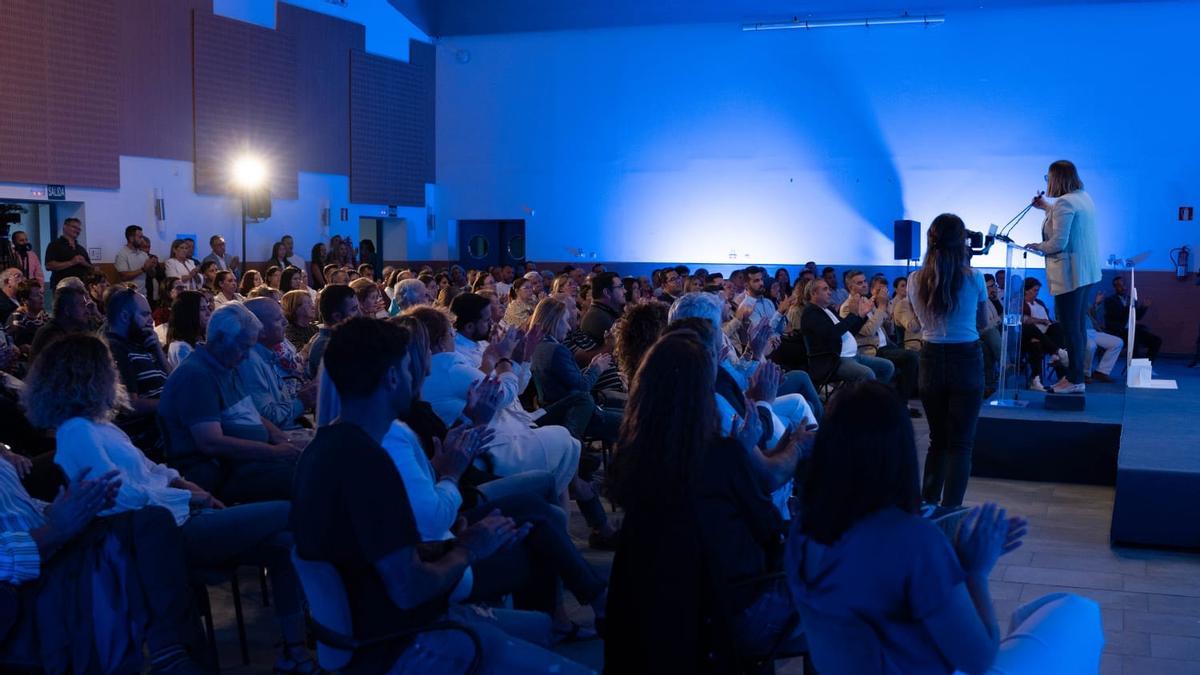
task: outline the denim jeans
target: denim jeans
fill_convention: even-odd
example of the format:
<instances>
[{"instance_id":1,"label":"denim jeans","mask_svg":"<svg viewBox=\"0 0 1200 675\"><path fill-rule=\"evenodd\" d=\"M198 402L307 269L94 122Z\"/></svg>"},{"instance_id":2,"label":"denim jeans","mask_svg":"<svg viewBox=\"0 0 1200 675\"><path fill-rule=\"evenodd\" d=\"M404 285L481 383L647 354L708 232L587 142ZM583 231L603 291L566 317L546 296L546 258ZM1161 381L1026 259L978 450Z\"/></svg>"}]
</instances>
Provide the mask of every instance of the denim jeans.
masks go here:
<instances>
[{"instance_id":1,"label":"denim jeans","mask_svg":"<svg viewBox=\"0 0 1200 675\"><path fill-rule=\"evenodd\" d=\"M922 494L925 501L946 506L958 506L962 503L971 469L971 456L981 402L983 385L981 344L977 341L968 343L925 343L920 355L920 392L930 431L930 444L925 464Z\"/></svg>"},{"instance_id":2,"label":"denim jeans","mask_svg":"<svg viewBox=\"0 0 1200 675\"><path fill-rule=\"evenodd\" d=\"M227 504L232 504L291 499L296 462L291 460L259 460L245 461L222 459L209 459L183 467L174 467L188 480L200 486Z\"/></svg>"},{"instance_id":3,"label":"denim jeans","mask_svg":"<svg viewBox=\"0 0 1200 675\"><path fill-rule=\"evenodd\" d=\"M997 388L1002 344L1002 333L999 325L987 328L979 333L983 349L984 377L985 387L993 390Z\"/></svg>"},{"instance_id":4,"label":"denim jeans","mask_svg":"<svg viewBox=\"0 0 1200 675\"><path fill-rule=\"evenodd\" d=\"M480 672L484 675L506 675L512 673L558 673L564 675L581 675L595 672L546 649L550 633L549 616L517 611L493 610L482 612L471 606L452 606L447 614L450 620L467 626L479 636L482 655ZM469 638L461 632L448 630L422 633L403 653L388 672L397 674L418 673L458 674L467 672L476 650Z\"/></svg>"},{"instance_id":5,"label":"denim jeans","mask_svg":"<svg viewBox=\"0 0 1200 675\"><path fill-rule=\"evenodd\" d=\"M884 383L890 383L895 369L891 362L881 358L865 355L857 355L853 357L842 357L839 362L837 373L838 379L849 382L864 380L877 380Z\"/></svg>"},{"instance_id":6,"label":"denim jeans","mask_svg":"<svg viewBox=\"0 0 1200 675\"><path fill-rule=\"evenodd\" d=\"M799 394L808 402L816 419L820 421L823 416L823 404L809 374L803 370L793 370L787 372L778 390L778 395Z\"/></svg>"},{"instance_id":7,"label":"denim jeans","mask_svg":"<svg viewBox=\"0 0 1200 675\"><path fill-rule=\"evenodd\" d=\"M1063 347L1068 353L1067 379L1074 384L1084 383L1084 361L1086 357L1086 329L1090 322L1087 312L1088 303L1095 295L1094 284L1081 287L1069 292L1054 296L1055 313L1058 322L1061 326L1064 338Z\"/></svg>"},{"instance_id":8,"label":"denim jeans","mask_svg":"<svg viewBox=\"0 0 1200 675\"><path fill-rule=\"evenodd\" d=\"M190 567L225 567L233 565L266 565L270 574L276 613L280 618L298 615L301 611L300 592L297 577L291 563L290 554L293 541L288 528L290 502L275 501L236 506L217 510L208 509L194 512L182 527L185 555Z\"/></svg>"}]
</instances>

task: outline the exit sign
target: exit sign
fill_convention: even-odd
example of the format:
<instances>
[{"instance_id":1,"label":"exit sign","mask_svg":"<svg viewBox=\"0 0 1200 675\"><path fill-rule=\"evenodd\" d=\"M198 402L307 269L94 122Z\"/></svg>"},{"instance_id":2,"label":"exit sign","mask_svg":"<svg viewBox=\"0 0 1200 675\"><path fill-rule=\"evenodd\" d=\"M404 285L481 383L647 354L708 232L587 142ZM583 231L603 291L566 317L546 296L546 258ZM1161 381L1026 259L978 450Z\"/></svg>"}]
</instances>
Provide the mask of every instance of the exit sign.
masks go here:
<instances>
[{"instance_id":1,"label":"exit sign","mask_svg":"<svg viewBox=\"0 0 1200 675\"><path fill-rule=\"evenodd\" d=\"M64 185L54 185L48 184L46 188L46 196L48 200L66 200L66 189Z\"/></svg>"},{"instance_id":2,"label":"exit sign","mask_svg":"<svg viewBox=\"0 0 1200 675\"><path fill-rule=\"evenodd\" d=\"M1180 206L1179 209L1179 215L1178 219L1181 221L1193 221L1194 211L1193 207L1189 206Z\"/></svg>"}]
</instances>

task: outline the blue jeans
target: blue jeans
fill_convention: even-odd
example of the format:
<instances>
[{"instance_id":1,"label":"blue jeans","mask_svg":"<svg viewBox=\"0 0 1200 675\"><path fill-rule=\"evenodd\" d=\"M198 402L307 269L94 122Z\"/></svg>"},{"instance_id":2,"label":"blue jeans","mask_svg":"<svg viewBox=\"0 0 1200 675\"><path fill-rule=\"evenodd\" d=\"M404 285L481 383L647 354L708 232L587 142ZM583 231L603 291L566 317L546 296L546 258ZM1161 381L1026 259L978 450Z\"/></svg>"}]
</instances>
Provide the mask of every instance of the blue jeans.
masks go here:
<instances>
[{"instance_id":1,"label":"blue jeans","mask_svg":"<svg viewBox=\"0 0 1200 675\"><path fill-rule=\"evenodd\" d=\"M920 354L920 394L930 428L930 444L925 464L922 493L924 501L957 507L962 503L971 469L971 457L983 386L982 355L980 344L976 341L968 343L925 343Z\"/></svg>"},{"instance_id":2,"label":"blue jeans","mask_svg":"<svg viewBox=\"0 0 1200 675\"><path fill-rule=\"evenodd\" d=\"M189 567L218 568L234 565L265 565L270 572L276 615L282 618L298 615L301 611L300 591L297 577L291 563L290 554L293 543L291 534L287 529L290 510L290 502L275 501L241 505L218 510L208 509L194 512L182 527L185 554Z\"/></svg>"},{"instance_id":3,"label":"blue jeans","mask_svg":"<svg viewBox=\"0 0 1200 675\"><path fill-rule=\"evenodd\" d=\"M895 369L894 365L885 359L866 355L857 355L853 357L841 357L837 371L837 377L843 381L850 382L864 380L877 380L884 383L890 383Z\"/></svg>"},{"instance_id":4,"label":"blue jeans","mask_svg":"<svg viewBox=\"0 0 1200 675\"><path fill-rule=\"evenodd\" d=\"M448 619L470 627L479 636L482 655L481 673L485 675L519 673L560 673L564 675L581 675L594 672L547 649L550 632L550 619L546 614L508 610L492 610L482 614L473 607L457 605L449 608ZM422 633L401 655L388 673L425 673L454 674L466 672L476 652L469 638L461 632L448 630Z\"/></svg>"},{"instance_id":5,"label":"blue jeans","mask_svg":"<svg viewBox=\"0 0 1200 675\"><path fill-rule=\"evenodd\" d=\"M823 416L823 404L809 374L802 370L792 370L786 374L778 390L778 395L799 394L806 400L811 408L816 419L821 420Z\"/></svg>"},{"instance_id":6,"label":"blue jeans","mask_svg":"<svg viewBox=\"0 0 1200 675\"><path fill-rule=\"evenodd\" d=\"M1095 295L1094 284L1078 288L1069 292L1054 296L1055 313L1065 338L1063 346L1068 353L1067 379L1074 384L1084 383L1084 361L1086 357L1086 329L1090 322L1087 312L1088 303Z\"/></svg>"}]
</instances>

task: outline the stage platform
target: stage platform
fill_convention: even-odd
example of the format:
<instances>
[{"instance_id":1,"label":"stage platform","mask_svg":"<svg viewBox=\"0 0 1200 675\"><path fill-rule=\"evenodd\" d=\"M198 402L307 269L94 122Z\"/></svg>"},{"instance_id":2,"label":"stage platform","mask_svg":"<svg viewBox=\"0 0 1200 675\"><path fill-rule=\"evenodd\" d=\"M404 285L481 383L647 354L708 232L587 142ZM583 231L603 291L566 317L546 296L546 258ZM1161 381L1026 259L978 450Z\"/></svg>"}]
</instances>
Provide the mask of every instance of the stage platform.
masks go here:
<instances>
[{"instance_id":1,"label":"stage platform","mask_svg":"<svg viewBox=\"0 0 1200 675\"><path fill-rule=\"evenodd\" d=\"M978 422L971 474L984 477L1048 482L1102 485L1115 485L1125 396L1123 385L1113 384L1089 384L1084 411L1046 410L1042 392L1020 391L1020 398L1030 403L1024 408L997 407L987 404L983 405Z\"/></svg>"},{"instance_id":2,"label":"stage platform","mask_svg":"<svg viewBox=\"0 0 1200 675\"><path fill-rule=\"evenodd\" d=\"M1022 391L1021 398L1031 402L1024 408L982 407L977 429L972 476L1047 482L1116 486L1110 536L1115 544L1200 549L1200 369L1187 369L1182 362L1163 360L1155 365L1156 378L1177 380L1178 390L1128 389L1122 384L1089 384L1084 411L1047 410L1041 393Z\"/></svg>"},{"instance_id":3,"label":"stage platform","mask_svg":"<svg viewBox=\"0 0 1200 675\"><path fill-rule=\"evenodd\" d=\"M1186 369L1181 362L1164 362L1155 366L1159 378L1177 380L1179 390L1130 389L1126 394L1111 532L1113 543L1200 549L1200 369Z\"/></svg>"}]
</instances>

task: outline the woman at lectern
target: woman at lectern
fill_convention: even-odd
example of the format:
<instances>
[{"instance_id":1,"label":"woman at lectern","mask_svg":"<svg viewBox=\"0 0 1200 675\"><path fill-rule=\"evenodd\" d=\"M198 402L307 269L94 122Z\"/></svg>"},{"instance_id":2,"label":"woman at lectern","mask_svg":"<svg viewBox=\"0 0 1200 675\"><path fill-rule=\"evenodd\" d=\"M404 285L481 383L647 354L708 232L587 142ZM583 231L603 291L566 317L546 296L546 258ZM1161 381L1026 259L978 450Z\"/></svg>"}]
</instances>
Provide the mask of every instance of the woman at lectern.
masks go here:
<instances>
[{"instance_id":1,"label":"woman at lectern","mask_svg":"<svg viewBox=\"0 0 1200 675\"><path fill-rule=\"evenodd\" d=\"M908 295L922 329L923 344L919 359L919 389L930 430L930 445L926 459L922 490L923 501L946 506L961 506L970 472L972 451L983 388L983 360L978 333L986 324L986 286L982 273L971 268L966 229L962 220L954 214L941 214L931 223L927 236L927 250L922 267L911 274L908 283Z\"/></svg>"},{"instance_id":2,"label":"woman at lectern","mask_svg":"<svg viewBox=\"0 0 1200 675\"><path fill-rule=\"evenodd\" d=\"M1063 330L1068 361L1067 375L1053 386L1054 393L1084 393L1084 370L1088 302L1094 293L1093 285L1100 281L1101 271L1095 227L1095 209L1092 198L1085 192L1074 163L1066 160L1059 160L1050 165L1047 177L1047 193L1054 201L1047 201L1040 192L1032 201L1033 206L1046 212L1042 232L1043 241L1027 247L1045 253L1046 274L1050 292L1054 297L1055 315Z\"/></svg>"}]
</instances>

